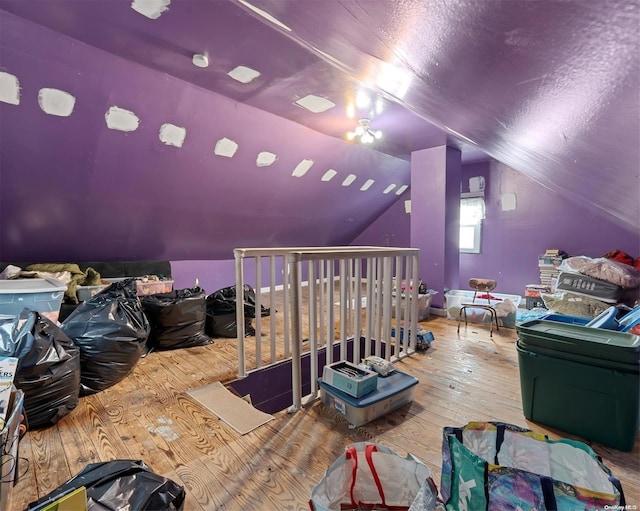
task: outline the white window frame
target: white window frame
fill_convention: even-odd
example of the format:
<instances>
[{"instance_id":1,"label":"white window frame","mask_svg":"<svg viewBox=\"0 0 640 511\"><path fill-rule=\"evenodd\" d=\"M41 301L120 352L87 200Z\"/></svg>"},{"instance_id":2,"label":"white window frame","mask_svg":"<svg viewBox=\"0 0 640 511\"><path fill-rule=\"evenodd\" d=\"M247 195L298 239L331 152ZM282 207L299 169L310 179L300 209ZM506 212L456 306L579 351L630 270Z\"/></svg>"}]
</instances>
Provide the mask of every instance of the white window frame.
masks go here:
<instances>
[{"instance_id":1,"label":"white window frame","mask_svg":"<svg viewBox=\"0 0 640 511\"><path fill-rule=\"evenodd\" d=\"M459 253L466 253L477 254L481 253L482 231L482 221L485 217L485 211L484 196L475 194L463 194L460 200L460 212L461 210L460 220ZM462 248L463 229L468 230L473 228L473 242L471 247Z\"/></svg>"}]
</instances>

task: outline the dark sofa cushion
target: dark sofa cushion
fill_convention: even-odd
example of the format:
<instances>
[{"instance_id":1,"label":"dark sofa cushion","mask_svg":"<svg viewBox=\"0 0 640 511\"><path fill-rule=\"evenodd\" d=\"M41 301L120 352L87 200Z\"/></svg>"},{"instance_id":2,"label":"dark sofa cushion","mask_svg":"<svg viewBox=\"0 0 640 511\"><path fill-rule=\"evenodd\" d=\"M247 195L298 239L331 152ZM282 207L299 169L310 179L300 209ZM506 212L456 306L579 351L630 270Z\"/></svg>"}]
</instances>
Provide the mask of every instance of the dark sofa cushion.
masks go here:
<instances>
[{"instance_id":1,"label":"dark sofa cushion","mask_svg":"<svg viewBox=\"0 0 640 511\"><path fill-rule=\"evenodd\" d=\"M76 263L83 272L88 268L92 268L98 272L102 278L134 277L148 275L161 275L167 278L171 278L171 266L169 261L163 260L158 261L122 261L108 262L100 261L88 262L60 261L65 262ZM0 272L9 264L25 269L28 265L39 263L32 261L30 262L0 262Z\"/></svg>"}]
</instances>

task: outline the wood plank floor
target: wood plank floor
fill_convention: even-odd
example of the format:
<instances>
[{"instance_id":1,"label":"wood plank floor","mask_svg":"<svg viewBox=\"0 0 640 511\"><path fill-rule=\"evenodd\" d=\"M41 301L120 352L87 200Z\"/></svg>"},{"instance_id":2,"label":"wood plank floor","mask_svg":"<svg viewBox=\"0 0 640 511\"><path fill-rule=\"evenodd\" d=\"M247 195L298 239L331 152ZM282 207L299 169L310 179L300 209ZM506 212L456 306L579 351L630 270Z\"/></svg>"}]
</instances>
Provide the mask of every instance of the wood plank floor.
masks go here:
<instances>
[{"instance_id":1,"label":"wood plank floor","mask_svg":"<svg viewBox=\"0 0 640 511\"><path fill-rule=\"evenodd\" d=\"M115 459L141 459L156 472L185 486L187 493L186 511L215 510L307 510L311 489L348 444L364 440L381 443L403 455L410 452L427 464L440 485L442 427L463 425L472 420L498 420L546 433L552 438L573 437L525 420L522 411L514 330L502 329L491 339L485 326L470 326L457 334L455 321L433 317L421 324L436 335L430 348L398 363L398 368L419 378L413 403L361 427L350 430L346 421L317 402L294 414L278 413L274 420L242 437L186 395L186 391L215 381L229 382L236 376L236 339L217 339L209 346L153 353L140 361L130 376L110 389L82 398L78 407L54 427L27 432L20 444L20 480L14 489L11 510L23 510L28 503L50 492L90 463ZM620 479L629 504L640 507L640 440L632 452L623 452L597 444L591 444L616 477Z\"/></svg>"}]
</instances>

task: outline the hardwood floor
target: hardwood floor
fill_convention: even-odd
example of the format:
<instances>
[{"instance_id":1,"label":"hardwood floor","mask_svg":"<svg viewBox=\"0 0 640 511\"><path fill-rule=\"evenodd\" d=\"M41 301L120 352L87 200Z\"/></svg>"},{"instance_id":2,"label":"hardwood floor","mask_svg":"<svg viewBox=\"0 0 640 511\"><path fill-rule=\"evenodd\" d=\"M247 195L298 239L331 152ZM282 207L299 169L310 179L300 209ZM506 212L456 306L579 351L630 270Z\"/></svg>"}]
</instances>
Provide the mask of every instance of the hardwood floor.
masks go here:
<instances>
[{"instance_id":1,"label":"hardwood floor","mask_svg":"<svg viewBox=\"0 0 640 511\"><path fill-rule=\"evenodd\" d=\"M472 420L502 421L549 434L550 438L573 437L528 421L523 417L514 330L502 329L491 340L487 328L470 326L457 334L455 321L433 317L421 324L436 337L430 348L398 363L396 367L419 378L413 403L359 428L350 429L344 419L317 402L294 414L279 412L275 419L242 437L185 394L187 390L216 381L229 382L236 377L236 339L217 339L209 346L152 353L139 362L131 375L118 384L95 395L81 398L79 406L56 426L27 432L20 443L20 479L13 491L12 510L23 510L28 503L50 492L90 463L118 459L142 459L153 471L170 478L185 487L188 496L184 511L217 510L307 510L310 491L348 444L367 440L383 444L404 456L408 451L428 465L439 487L440 483L442 427L463 425ZM629 505L640 506L640 441L631 452L623 452L597 444L591 445L621 482Z\"/></svg>"}]
</instances>

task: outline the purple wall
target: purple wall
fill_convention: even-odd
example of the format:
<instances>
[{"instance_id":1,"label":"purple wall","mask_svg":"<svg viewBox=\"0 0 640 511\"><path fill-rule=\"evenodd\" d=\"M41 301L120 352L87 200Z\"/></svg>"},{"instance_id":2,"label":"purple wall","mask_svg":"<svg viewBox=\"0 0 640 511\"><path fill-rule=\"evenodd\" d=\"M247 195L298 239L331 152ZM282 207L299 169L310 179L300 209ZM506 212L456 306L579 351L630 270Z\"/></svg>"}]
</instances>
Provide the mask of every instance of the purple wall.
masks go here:
<instances>
[{"instance_id":1,"label":"purple wall","mask_svg":"<svg viewBox=\"0 0 640 511\"><path fill-rule=\"evenodd\" d=\"M571 255L584 255L598 257L613 249L623 250L635 257L640 255L640 233L627 231L596 210L569 202L546 188L505 166L493 161L462 165L462 190L468 192L468 179L475 176L484 176L486 184L485 193L487 217L483 224L482 254L459 254L459 280L452 288L465 289L469 278L479 276L498 279L498 289L501 293L523 295L525 286L539 281L537 258L547 248L557 247L566 251ZM404 213L404 200L409 199L409 192L403 196L378 218L353 241L352 245L373 245L407 247L412 246L409 233L412 228L423 231L432 239L437 237L438 224L432 220L420 219L421 201L434 201L434 178L425 178L425 182L412 188L412 215ZM184 277L185 286L192 283L194 277L209 274L209 279L203 287L210 292L233 283L233 261L184 261L172 263L176 285ZM445 286L439 287L437 273L433 270L421 272L421 276L431 288L439 290L441 295ZM516 210L502 211L500 198L502 193L514 193L516 197ZM435 306L440 303L435 296L431 303ZM441 249L443 245L431 244L435 248ZM254 277L247 274L247 281Z\"/></svg>"},{"instance_id":2,"label":"purple wall","mask_svg":"<svg viewBox=\"0 0 640 511\"><path fill-rule=\"evenodd\" d=\"M21 89L20 105L0 103L0 167L1 171L0 208L0 260L66 261L83 260L141 260L148 259L191 260L232 259L234 247L346 245L398 198L394 193L382 193L389 184L410 184L409 162L328 136L91 47L4 12L0 18L2 70L18 77ZM64 90L77 98L73 112L68 118L45 114L38 105L39 90L46 87ZM133 111L141 120L138 129L127 133L106 128L105 114L112 105ZM159 128L166 122L187 128L183 147L168 146L159 140ZM238 142L239 148L233 159L214 155L215 142L225 137ZM256 167L256 155L263 150L275 153L278 158L272 166ZM305 158L316 162L304 177L292 177L293 169ZM324 182L319 179L329 168L338 171L333 181ZM349 173L357 177L351 186L340 186ZM359 190L368 178L376 182L366 191Z\"/></svg>"},{"instance_id":3,"label":"purple wall","mask_svg":"<svg viewBox=\"0 0 640 511\"><path fill-rule=\"evenodd\" d=\"M233 283L232 248L244 246L304 246L358 244L408 246L414 232L427 262L421 266L421 277L437 290L454 285L444 269L434 266L430 251L445 251L445 189L445 158L433 174L423 174L417 159L413 170L408 162L333 138L94 48L2 11L0 18L0 60L3 71L19 77L21 90L20 105L0 104L0 260L62 261L172 259L177 287L189 287L197 276L208 292ZM558 247L570 253L598 256L616 247L635 256L640 255L640 232L615 225L599 210L570 201L535 182L499 163L463 166L464 178L483 174L487 179L487 219L484 226L482 255L461 254L457 287L464 287L469 276L497 277L501 293L522 293L525 285L538 280L537 257L547 247ZM38 105L38 92L45 87L61 89L77 98L70 117L46 115ZM113 105L134 111L141 120L139 129L127 133L106 128L105 113ZM157 135L163 122L185 127L188 133L182 149L162 144ZM389 184L408 184L413 177L411 221L404 211L403 198L381 192ZM237 141L240 148L233 159L213 155L215 142L224 137ZM316 162L304 178L290 176L297 163L308 157ZM255 158L263 150L279 155L273 166L257 168ZM517 210L501 211L500 195L507 192L516 193ZM327 169L335 169L338 175L330 182L319 181ZM350 187L340 185L351 172L358 177ZM359 191L367 178L376 182L368 191ZM456 266L442 254L438 260ZM437 201L438 214L429 212ZM209 266L209 260L220 260L219 265Z\"/></svg>"},{"instance_id":4,"label":"purple wall","mask_svg":"<svg viewBox=\"0 0 640 511\"><path fill-rule=\"evenodd\" d=\"M199 285L208 295L220 289L235 285L235 271L234 260L210 260L208 261L172 261L171 266L175 289L181 289L193 287L196 279L199 281Z\"/></svg>"},{"instance_id":5,"label":"purple wall","mask_svg":"<svg viewBox=\"0 0 640 511\"><path fill-rule=\"evenodd\" d=\"M596 209L569 201L525 176L498 162L493 161L463 166L463 187L470 177L483 175L486 180L486 219L483 224L482 254L460 254L460 283L466 283L469 278L478 276L498 279L498 292L522 295L527 284L540 282L536 258L548 248L558 248L572 255L585 255L591 257L600 257L612 249L620 249L635 257L640 256L640 230L628 230L610 220ZM501 196L505 193L514 193L516 197L516 209L512 211L501 211Z\"/></svg>"},{"instance_id":6,"label":"purple wall","mask_svg":"<svg viewBox=\"0 0 640 511\"><path fill-rule=\"evenodd\" d=\"M413 152L411 162L412 190L411 237L411 246L420 248L420 258L419 277L431 288L440 292L431 300L434 307L442 306L444 298L443 290L452 288L457 283L458 273L458 249L459 215L455 200L459 195L460 172L461 164L459 151L442 146Z\"/></svg>"},{"instance_id":7,"label":"purple wall","mask_svg":"<svg viewBox=\"0 0 640 511\"><path fill-rule=\"evenodd\" d=\"M640 231L627 231L610 218L587 206L570 202L525 176L494 160L462 165L462 191L469 191L469 177L480 176L485 178L486 219L483 224L482 254L459 254L459 279L454 288L465 289L469 278L478 276L497 279L499 293L524 295L525 285L540 282L536 258L548 248L559 248L573 255L601 256L612 249L620 249L635 257L640 256ZM412 215L405 215L403 205L405 197L377 219L353 244L377 244L386 239L393 239L393 246L413 246L407 234L408 230L424 231L434 240L442 236L441 220L425 220L421 204L437 201L433 194L441 187L436 183L436 175L423 174L424 180L419 174L411 189ZM514 193L516 197L516 210L502 212L501 197L502 193ZM429 286L442 292L434 268L420 273ZM440 241L424 247L421 253L423 261L432 249L442 251L442 245ZM438 303L437 296L431 301L434 306Z\"/></svg>"},{"instance_id":8,"label":"purple wall","mask_svg":"<svg viewBox=\"0 0 640 511\"><path fill-rule=\"evenodd\" d=\"M385 211L357 237L349 244L360 246L373 246L410 247L410 215L405 212L405 201L411 199L410 192L406 192L392 205Z\"/></svg>"}]
</instances>

